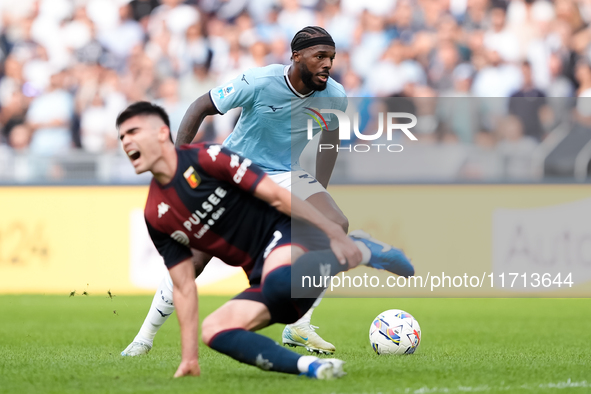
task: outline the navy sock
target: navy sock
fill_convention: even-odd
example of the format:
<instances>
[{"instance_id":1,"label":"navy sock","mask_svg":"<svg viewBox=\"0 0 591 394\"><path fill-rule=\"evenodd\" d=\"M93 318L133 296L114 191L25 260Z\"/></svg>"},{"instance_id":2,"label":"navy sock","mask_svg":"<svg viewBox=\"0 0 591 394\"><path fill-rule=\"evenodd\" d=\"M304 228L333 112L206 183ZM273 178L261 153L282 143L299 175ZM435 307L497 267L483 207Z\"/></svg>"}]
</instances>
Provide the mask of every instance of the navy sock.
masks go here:
<instances>
[{"instance_id":1,"label":"navy sock","mask_svg":"<svg viewBox=\"0 0 591 394\"><path fill-rule=\"evenodd\" d=\"M291 266L283 266L278 268L277 268L268 273L262 285L262 292L266 299L275 303L279 303L289 302L291 299Z\"/></svg>"},{"instance_id":2,"label":"navy sock","mask_svg":"<svg viewBox=\"0 0 591 394\"><path fill-rule=\"evenodd\" d=\"M315 301L321 290L314 289L316 292L313 297L307 298L291 298L291 277L292 275L291 266L283 266L273 270L268 273L262 286L262 292L267 302L267 306L271 314L271 321L275 323L281 323L290 324L295 322L308 311Z\"/></svg>"},{"instance_id":3,"label":"navy sock","mask_svg":"<svg viewBox=\"0 0 591 394\"><path fill-rule=\"evenodd\" d=\"M269 338L252 332L241 329L233 329L217 333L209 343L209 347L219 352L227 355L243 363L259 367L260 369L295 374L299 374L297 363L300 355L281 346Z\"/></svg>"},{"instance_id":4,"label":"navy sock","mask_svg":"<svg viewBox=\"0 0 591 394\"><path fill-rule=\"evenodd\" d=\"M348 266L340 264L332 250L325 250L308 252L297 259L292 266L279 267L268 273L262 286L262 292L268 303L267 306L271 314L272 322L276 322L289 324L296 321L307 312L324 289L324 277L347 270ZM302 287L302 276L313 276L314 286ZM292 289L297 289L296 298L292 298ZM329 284L330 280L325 281Z\"/></svg>"},{"instance_id":5,"label":"navy sock","mask_svg":"<svg viewBox=\"0 0 591 394\"><path fill-rule=\"evenodd\" d=\"M333 276L341 272L349 269L347 265L340 264L333 251L329 249L325 250L308 252L298 258L292 265L293 269L299 273L303 273L307 275L329 275Z\"/></svg>"},{"instance_id":6,"label":"navy sock","mask_svg":"<svg viewBox=\"0 0 591 394\"><path fill-rule=\"evenodd\" d=\"M330 285L330 278L324 277L334 276L339 273L348 270L348 265L341 265L331 249L328 250L316 251L308 252L297 259L292 265L291 278L292 288L298 288L298 297L306 297L317 298L325 288L324 284ZM310 277L309 282L313 285L302 289L303 277Z\"/></svg>"}]
</instances>

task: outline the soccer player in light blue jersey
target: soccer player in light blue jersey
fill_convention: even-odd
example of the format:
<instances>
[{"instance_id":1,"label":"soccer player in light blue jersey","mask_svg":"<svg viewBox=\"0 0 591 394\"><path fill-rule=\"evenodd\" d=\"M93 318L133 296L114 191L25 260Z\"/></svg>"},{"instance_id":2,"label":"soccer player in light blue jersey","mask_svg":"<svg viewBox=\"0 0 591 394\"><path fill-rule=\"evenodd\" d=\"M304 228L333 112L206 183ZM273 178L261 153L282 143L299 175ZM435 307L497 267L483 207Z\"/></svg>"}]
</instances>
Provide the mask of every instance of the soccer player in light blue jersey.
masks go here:
<instances>
[{"instance_id":1,"label":"soccer player in light blue jersey","mask_svg":"<svg viewBox=\"0 0 591 394\"><path fill-rule=\"evenodd\" d=\"M336 150L325 150L316 155L316 178L303 170L298 161L301 153L308 142L307 130L304 126L300 129L292 129L292 114L303 113L307 98L326 98L326 102L334 109L345 111L347 103L344 88L330 77L330 72L336 52L334 42L328 32L322 28L309 26L299 31L292 40L292 65L277 64L247 70L229 82L211 90L194 101L187 111L179 128L176 145L191 143L205 116L217 114L224 114L231 109L241 107L242 112L237 124L223 145L249 159L268 173L275 182L311 204L329 219L348 231L348 220L326 190L337 156ZM174 310L172 302L172 282L169 276L160 284L147 317L134 341L121 354L131 356L145 354L151 349L156 332ZM285 327L282 343L293 346L303 346L310 351L333 354L336 348L317 334L310 321L314 308L320 303L320 298L298 322ZM320 144L338 145L338 124L335 116L325 116L326 122L320 136ZM197 276L212 256L193 250ZM298 123L306 126L306 121Z\"/></svg>"}]
</instances>

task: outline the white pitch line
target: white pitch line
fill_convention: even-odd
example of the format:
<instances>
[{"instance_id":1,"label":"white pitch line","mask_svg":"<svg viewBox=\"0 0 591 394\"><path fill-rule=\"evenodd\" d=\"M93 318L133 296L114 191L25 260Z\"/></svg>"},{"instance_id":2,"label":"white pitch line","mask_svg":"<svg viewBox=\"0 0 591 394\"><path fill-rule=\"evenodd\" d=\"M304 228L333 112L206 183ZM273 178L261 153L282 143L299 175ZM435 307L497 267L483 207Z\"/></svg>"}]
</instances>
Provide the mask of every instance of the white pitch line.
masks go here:
<instances>
[{"instance_id":1,"label":"white pitch line","mask_svg":"<svg viewBox=\"0 0 591 394\"><path fill-rule=\"evenodd\" d=\"M482 385L473 387L471 386L444 387L423 387L415 389L413 388L397 388L392 391L379 391L380 394L396 393L415 394L450 393L474 393L493 392L504 391L519 392L521 391L537 393L543 390L587 388L591 388L591 383L585 380L581 381L573 381L569 379L565 381L534 384L509 385L502 384L498 386Z\"/></svg>"}]
</instances>

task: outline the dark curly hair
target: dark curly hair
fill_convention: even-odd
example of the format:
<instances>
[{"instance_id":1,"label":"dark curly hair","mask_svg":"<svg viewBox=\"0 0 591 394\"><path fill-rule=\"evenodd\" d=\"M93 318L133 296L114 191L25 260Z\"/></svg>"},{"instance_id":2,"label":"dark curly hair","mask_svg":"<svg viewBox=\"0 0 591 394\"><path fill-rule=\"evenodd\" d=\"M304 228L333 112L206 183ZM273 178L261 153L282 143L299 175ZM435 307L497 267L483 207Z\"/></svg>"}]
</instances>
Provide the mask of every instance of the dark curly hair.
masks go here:
<instances>
[{"instance_id":1,"label":"dark curly hair","mask_svg":"<svg viewBox=\"0 0 591 394\"><path fill-rule=\"evenodd\" d=\"M299 44L311 38L326 37L332 39L331 35L324 29L318 26L307 26L296 33L291 42L291 47L292 51L297 48Z\"/></svg>"}]
</instances>

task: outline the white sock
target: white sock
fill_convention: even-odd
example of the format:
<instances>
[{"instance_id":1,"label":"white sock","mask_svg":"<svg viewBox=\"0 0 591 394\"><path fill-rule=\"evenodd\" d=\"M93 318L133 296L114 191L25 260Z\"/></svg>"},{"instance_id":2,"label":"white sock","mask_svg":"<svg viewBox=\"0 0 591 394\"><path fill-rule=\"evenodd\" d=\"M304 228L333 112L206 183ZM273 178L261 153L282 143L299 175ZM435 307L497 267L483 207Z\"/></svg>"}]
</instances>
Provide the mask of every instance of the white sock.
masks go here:
<instances>
[{"instance_id":1,"label":"white sock","mask_svg":"<svg viewBox=\"0 0 591 394\"><path fill-rule=\"evenodd\" d=\"M302 356L298 359L297 363L297 367L301 374L302 373L307 373L310 364L315 361L318 360L318 357L312 356Z\"/></svg>"},{"instance_id":2,"label":"white sock","mask_svg":"<svg viewBox=\"0 0 591 394\"><path fill-rule=\"evenodd\" d=\"M291 324L294 325L303 325L301 326L309 325L315 306L312 306L300 319L293 323Z\"/></svg>"},{"instance_id":3,"label":"white sock","mask_svg":"<svg viewBox=\"0 0 591 394\"><path fill-rule=\"evenodd\" d=\"M169 274L167 274L160 284L154 297L146 318L134 340L152 345L155 335L168 318L174 311L172 288L172 281Z\"/></svg>"},{"instance_id":4,"label":"white sock","mask_svg":"<svg viewBox=\"0 0 591 394\"><path fill-rule=\"evenodd\" d=\"M358 247L362 254L362 259L361 263L362 265L366 265L368 264L371 257L371 252L367 245L360 241L354 241L355 243Z\"/></svg>"},{"instance_id":5,"label":"white sock","mask_svg":"<svg viewBox=\"0 0 591 394\"><path fill-rule=\"evenodd\" d=\"M326 288L319 296L310 308L299 320L292 324L295 325L310 325L311 318L314 310L320 303L326 291Z\"/></svg>"}]
</instances>

